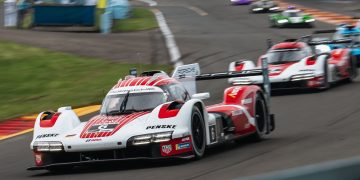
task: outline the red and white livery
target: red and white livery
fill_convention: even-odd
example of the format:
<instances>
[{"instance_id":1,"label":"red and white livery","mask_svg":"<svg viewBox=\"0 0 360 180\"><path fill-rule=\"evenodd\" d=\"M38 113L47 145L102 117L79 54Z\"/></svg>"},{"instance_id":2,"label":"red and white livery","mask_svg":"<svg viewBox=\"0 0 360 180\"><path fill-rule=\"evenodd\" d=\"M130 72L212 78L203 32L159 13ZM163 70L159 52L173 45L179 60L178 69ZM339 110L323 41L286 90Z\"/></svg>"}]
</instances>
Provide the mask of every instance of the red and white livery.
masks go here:
<instances>
[{"instance_id":1,"label":"red and white livery","mask_svg":"<svg viewBox=\"0 0 360 180\"><path fill-rule=\"evenodd\" d=\"M34 153L35 165L28 170L36 170L41 169L56 170L61 167L71 167L91 163L132 159L185 158L201 158L208 147L249 135L254 140L260 140L274 129L274 117L270 115L268 103L269 99L267 91L256 85L240 86L233 86L226 89L222 103L208 106L201 100L211 97L209 93L196 93L196 80L203 80L256 75L264 74L262 70L244 71L237 73L222 73L200 74L199 64L191 64L182 66L176 68L172 77L164 73L146 72L141 77L127 76L124 80L120 80L108 93L103 101L100 114L82 122L70 107L63 107L54 112L43 112L39 114L35 122L33 139L30 146Z\"/></svg>"},{"instance_id":2,"label":"red and white livery","mask_svg":"<svg viewBox=\"0 0 360 180\"><path fill-rule=\"evenodd\" d=\"M288 40L272 46L267 52L266 54L261 56L256 65L252 61L246 60L235 61L229 64L229 71L240 71L261 68L261 60L265 58L269 65L269 77L271 84L271 89L274 90L285 89L304 88L325 89L329 88L331 84L344 80L352 81L357 75L356 61L352 58L350 49L346 48L331 50L328 44L344 43L345 41L317 41L301 42L293 40ZM257 84L261 84L264 79L260 76L254 76L252 77L243 77L229 78L229 83L236 85Z\"/></svg>"}]
</instances>

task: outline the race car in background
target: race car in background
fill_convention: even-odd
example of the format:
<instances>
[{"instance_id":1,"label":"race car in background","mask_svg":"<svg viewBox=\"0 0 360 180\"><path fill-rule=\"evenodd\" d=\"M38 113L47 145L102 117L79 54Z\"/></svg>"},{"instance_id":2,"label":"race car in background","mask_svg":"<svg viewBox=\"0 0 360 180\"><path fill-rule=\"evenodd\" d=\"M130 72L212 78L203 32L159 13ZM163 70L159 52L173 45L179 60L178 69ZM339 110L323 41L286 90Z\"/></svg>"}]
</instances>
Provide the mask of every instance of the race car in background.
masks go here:
<instances>
[{"instance_id":1,"label":"race car in background","mask_svg":"<svg viewBox=\"0 0 360 180\"><path fill-rule=\"evenodd\" d=\"M253 140L258 141L275 129L274 116L270 114L269 103L269 85L267 69L257 69L246 71L200 74L199 64L190 64L177 67L171 77L164 73L156 71L143 73L140 77L128 76L124 80L120 80L108 93L104 100L99 114L84 122L80 121L78 117L70 107L61 107L55 112L48 111L40 113L35 121L33 139L29 148L34 152L35 166L28 169L30 170L47 169L51 171L55 171L65 167L71 168L80 165L136 159L191 158L199 159L203 156L207 148L219 144L247 136ZM210 97L210 93L196 93L196 81L236 77L259 76L265 78L265 83L260 86L253 85L237 86L232 86L225 89L222 103L206 106L202 100ZM266 61L262 67L266 68Z\"/></svg>"},{"instance_id":2,"label":"race car in background","mask_svg":"<svg viewBox=\"0 0 360 180\"><path fill-rule=\"evenodd\" d=\"M351 49L351 53L357 60L358 67L360 67L360 26L358 29L356 26L348 25L343 25L338 28L333 37L334 40L347 38L352 39L352 42L348 44L342 44L345 45L341 47L347 47Z\"/></svg>"},{"instance_id":3,"label":"race car in background","mask_svg":"<svg viewBox=\"0 0 360 180\"><path fill-rule=\"evenodd\" d=\"M280 13L270 15L269 18L270 27L278 27L278 28L295 26L298 27L307 27L311 28L315 26L314 25L315 19L310 15L302 13L302 11L293 7L289 7L288 9Z\"/></svg>"},{"instance_id":4,"label":"race car in background","mask_svg":"<svg viewBox=\"0 0 360 180\"><path fill-rule=\"evenodd\" d=\"M252 3L252 0L230 0L232 5L248 5Z\"/></svg>"},{"instance_id":5,"label":"race car in background","mask_svg":"<svg viewBox=\"0 0 360 180\"><path fill-rule=\"evenodd\" d=\"M251 4L249 11L251 13L263 13L272 12L272 13L281 11L281 10L277 3L271 0L259 0L261 1L257 1Z\"/></svg>"},{"instance_id":6,"label":"race car in background","mask_svg":"<svg viewBox=\"0 0 360 180\"><path fill-rule=\"evenodd\" d=\"M351 55L356 61L358 67L360 67L360 29L357 29L355 26L346 24L340 24L336 29L330 30L318 30L313 32L313 35L324 34L330 33L334 33L332 39L336 41L336 40L340 40L346 39L351 40L346 43L329 44L330 49L349 48L351 51ZM322 37L316 39L323 40L329 40L332 38L327 38Z\"/></svg>"},{"instance_id":7,"label":"race car in background","mask_svg":"<svg viewBox=\"0 0 360 180\"><path fill-rule=\"evenodd\" d=\"M350 56L351 50L346 48L331 50L327 44L347 43L349 40L325 41L312 41L302 42L294 39L290 39L272 46L269 49L266 54L260 57L258 62L265 59L269 64L269 73L272 90L293 89L316 89L321 90L329 88L331 84L344 80L351 82L358 74L357 72L356 61ZM241 60L230 63L229 67L229 71L240 71L261 68L261 64L259 62L256 66L252 61L246 60ZM234 85L256 84L260 84L264 81L261 76L256 76L254 77L245 77L231 78L227 81Z\"/></svg>"}]
</instances>

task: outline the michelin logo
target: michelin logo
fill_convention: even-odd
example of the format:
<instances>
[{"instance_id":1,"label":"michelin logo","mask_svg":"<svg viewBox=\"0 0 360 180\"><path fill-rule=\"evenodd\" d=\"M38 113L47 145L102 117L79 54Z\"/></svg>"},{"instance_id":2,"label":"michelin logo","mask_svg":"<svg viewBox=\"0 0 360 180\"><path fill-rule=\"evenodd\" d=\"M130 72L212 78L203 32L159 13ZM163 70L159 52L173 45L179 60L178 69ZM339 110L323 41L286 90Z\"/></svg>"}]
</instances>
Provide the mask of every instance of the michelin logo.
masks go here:
<instances>
[{"instance_id":1,"label":"michelin logo","mask_svg":"<svg viewBox=\"0 0 360 180\"><path fill-rule=\"evenodd\" d=\"M175 146L176 150L180 150L190 148L190 143L182 143L180 144L176 144L176 148Z\"/></svg>"}]
</instances>

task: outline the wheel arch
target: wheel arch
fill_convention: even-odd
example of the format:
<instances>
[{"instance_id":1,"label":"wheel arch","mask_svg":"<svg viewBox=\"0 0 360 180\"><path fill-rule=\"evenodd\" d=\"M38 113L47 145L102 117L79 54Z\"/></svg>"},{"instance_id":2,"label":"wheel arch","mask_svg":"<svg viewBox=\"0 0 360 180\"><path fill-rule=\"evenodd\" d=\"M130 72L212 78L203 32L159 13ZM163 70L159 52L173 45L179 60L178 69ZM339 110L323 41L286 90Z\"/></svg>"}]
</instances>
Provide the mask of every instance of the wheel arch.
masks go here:
<instances>
[{"instance_id":1,"label":"wheel arch","mask_svg":"<svg viewBox=\"0 0 360 180\"><path fill-rule=\"evenodd\" d=\"M205 117L205 112L204 114L205 110L204 104L200 103L201 102L196 102L194 105L194 107L196 107L200 110L201 114L203 117L204 119Z\"/></svg>"}]
</instances>

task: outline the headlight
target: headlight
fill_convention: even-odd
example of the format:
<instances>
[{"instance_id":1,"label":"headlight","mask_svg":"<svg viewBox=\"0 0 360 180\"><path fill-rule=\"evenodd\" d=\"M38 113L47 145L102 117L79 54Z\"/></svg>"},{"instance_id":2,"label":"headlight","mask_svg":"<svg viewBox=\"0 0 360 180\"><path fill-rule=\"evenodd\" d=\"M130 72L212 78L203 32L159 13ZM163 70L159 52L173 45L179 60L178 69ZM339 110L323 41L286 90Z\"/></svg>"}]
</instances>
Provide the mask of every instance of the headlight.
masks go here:
<instances>
[{"instance_id":1,"label":"headlight","mask_svg":"<svg viewBox=\"0 0 360 180\"><path fill-rule=\"evenodd\" d=\"M234 79L232 82L233 85L248 85L253 83L254 82L247 78L242 78L240 79Z\"/></svg>"},{"instance_id":2,"label":"headlight","mask_svg":"<svg viewBox=\"0 0 360 180\"><path fill-rule=\"evenodd\" d=\"M34 151L43 152L56 152L63 151L64 149L63 144L61 142L53 141L36 141L35 143L34 141L33 147Z\"/></svg>"},{"instance_id":3,"label":"headlight","mask_svg":"<svg viewBox=\"0 0 360 180\"><path fill-rule=\"evenodd\" d=\"M304 21L307 23L316 21L314 20L316 19L314 19L309 19Z\"/></svg>"},{"instance_id":4,"label":"headlight","mask_svg":"<svg viewBox=\"0 0 360 180\"><path fill-rule=\"evenodd\" d=\"M172 131L168 131L170 132L165 132L149 134L141 135L133 137L132 144L135 145L141 145L153 143L165 142L171 140L172 136Z\"/></svg>"},{"instance_id":5,"label":"headlight","mask_svg":"<svg viewBox=\"0 0 360 180\"><path fill-rule=\"evenodd\" d=\"M295 75L291 77L291 81L293 81L306 80L314 78L316 76L312 73L309 73L305 74L301 74Z\"/></svg>"},{"instance_id":6,"label":"headlight","mask_svg":"<svg viewBox=\"0 0 360 180\"><path fill-rule=\"evenodd\" d=\"M286 19L280 19L282 20L278 20L277 22L282 24L283 23L287 23L289 21Z\"/></svg>"},{"instance_id":7,"label":"headlight","mask_svg":"<svg viewBox=\"0 0 360 180\"><path fill-rule=\"evenodd\" d=\"M277 10L281 8L278 7L274 7L270 8L270 10Z\"/></svg>"},{"instance_id":8,"label":"headlight","mask_svg":"<svg viewBox=\"0 0 360 180\"><path fill-rule=\"evenodd\" d=\"M263 10L263 8L254 8L253 11L259 11Z\"/></svg>"}]
</instances>

